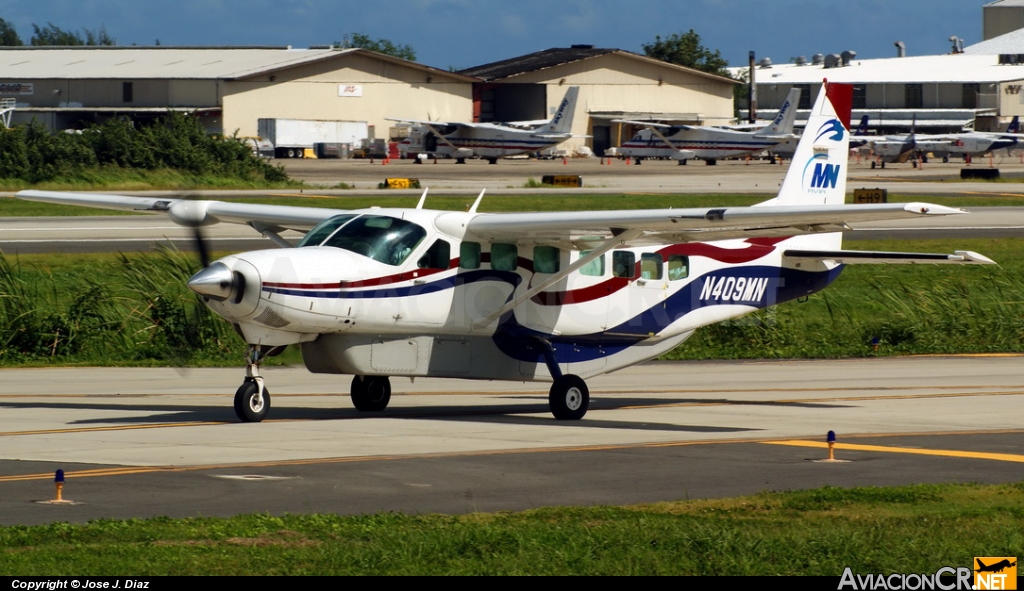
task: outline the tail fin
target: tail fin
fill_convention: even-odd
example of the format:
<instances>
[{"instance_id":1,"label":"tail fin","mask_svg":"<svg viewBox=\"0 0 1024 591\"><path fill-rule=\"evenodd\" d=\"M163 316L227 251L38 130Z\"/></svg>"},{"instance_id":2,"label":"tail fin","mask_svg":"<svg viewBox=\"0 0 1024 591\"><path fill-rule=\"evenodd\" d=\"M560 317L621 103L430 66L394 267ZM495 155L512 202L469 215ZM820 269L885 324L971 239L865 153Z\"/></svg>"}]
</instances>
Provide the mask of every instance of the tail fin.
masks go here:
<instances>
[{"instance_id":1,"label":"tail fin","mask_svg":"<svg viewBox=\"0 0 1024 591\"><path fill-rule=\"evenodd\" d=\"M567 134L571 133L572 126L579 90L578 85L568 88L564 97L557 110L548 123L537 130L537 133L544 134Z\"/></svg>"},{"instance_id":2,"label":"tail fin","mask_svg":"<svg viewBox=\"0 0 1024 591\"><path fill-rule=\"evenodd\" d=\"M831 83L825 83L820 91L777 197L761 205L813 205L820 204L839 205L845 202L847 167L850 139L849 124L852 101L852 85Z\"/></svg>"},{"instance_id":3,"label":"tail fin","mask_svg":"<svg viewBox=\"0 0 1024 591\"><path fill-rule=\"evenodd\" d=\"M789 92L786 99L780 108L778 113L772 123L759 130L757 134L792 134L797 108L799 104L800 94L800 88L793 87Z\"/></svg>"},{"instance_id":4,"label":"tail fin","mask_svg":"<svg viewBox=\"0 0 1024 591\"><path fill-rule=\"evenodd\" d=\"M1014 116L1012 120L1007 129L1007 133L1020 133L1020 127L1019 116Z\"/></svg>"},{"instance_id":5,"label":"tail fin","mask_svg":"<svg viewBox=\"0 0 1024 591\"><path fill-rule=\"evenodd\" d=\"M854 133L853 136L867 136L869 117L868 115L864 115L861 119L857 129Z\"/></svg>"}]
</instances>

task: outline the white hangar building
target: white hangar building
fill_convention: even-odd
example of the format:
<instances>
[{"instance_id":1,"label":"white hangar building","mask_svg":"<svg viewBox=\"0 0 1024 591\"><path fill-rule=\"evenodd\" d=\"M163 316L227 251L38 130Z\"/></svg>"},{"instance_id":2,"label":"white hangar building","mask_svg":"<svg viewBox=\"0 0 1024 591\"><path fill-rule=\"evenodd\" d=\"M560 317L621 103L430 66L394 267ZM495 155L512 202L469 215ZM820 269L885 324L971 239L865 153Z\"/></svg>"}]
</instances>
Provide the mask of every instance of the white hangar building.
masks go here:
<instances>
[{"instance_id":1,"label":"white hangar building","mask_svg":"<svg viewBox=\"0 0 1024 591\"><path fill-rule=\"evenodd\" d=\"M983 41L967 47L957 38L950 38L952 45L950 54L858 60L853 52L827 55L817 54L810 61L798 57L794 63L775 65L763 63L754 69L758 95L758 115L762 118L773 116L790 88L796 86L803 90L800 108L809 110L824 78L854 85L853 120L869 115L869 127L884 133L907 131L916 118L917 128L926 132L950 132L972 127L979 131L1001 131L1013 116L1024 116L1024 0L998 0L983 6ZM902 57L906 49L897 41L895 53ZM747 68L733 68L734 75L746 75ZM807 113L798 111L798 126L805 120Z\"/></svg>"}]
</instances>

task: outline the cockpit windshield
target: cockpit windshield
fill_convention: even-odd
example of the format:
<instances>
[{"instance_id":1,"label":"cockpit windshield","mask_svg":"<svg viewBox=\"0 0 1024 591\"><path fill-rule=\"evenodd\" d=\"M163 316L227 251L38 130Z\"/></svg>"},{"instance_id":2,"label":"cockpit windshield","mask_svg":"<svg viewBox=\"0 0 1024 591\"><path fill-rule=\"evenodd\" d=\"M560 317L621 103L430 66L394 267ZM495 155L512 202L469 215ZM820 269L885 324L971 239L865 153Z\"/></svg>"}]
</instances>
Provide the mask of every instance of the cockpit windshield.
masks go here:
<instances>
[{"instance_id":1,"label":"cockpit windshield","mask_svg":"<svg viewBox=\"0 0 1024 591\"><path fill-rule=\"evenodd\" d=\"M395 266L402 264L425 237L427 233L425 229L415 223L387 216L371 215L356 216L337 216L322 223L316 227L300 242L299 246L318 246L339 248L365 256L382 263Z\"/></svg>"},{"instance_id":2,"label":"cockpit windshield","mask_svg":"<svg viewBox=\"0 0 1024 591\"><path fill-rule=\"evenodd\" d=\"M354 214L334 216L325 220L316 226L303 237L296 247L317 246L344 224L356 217Z\"/></svg>"}]
</instances>

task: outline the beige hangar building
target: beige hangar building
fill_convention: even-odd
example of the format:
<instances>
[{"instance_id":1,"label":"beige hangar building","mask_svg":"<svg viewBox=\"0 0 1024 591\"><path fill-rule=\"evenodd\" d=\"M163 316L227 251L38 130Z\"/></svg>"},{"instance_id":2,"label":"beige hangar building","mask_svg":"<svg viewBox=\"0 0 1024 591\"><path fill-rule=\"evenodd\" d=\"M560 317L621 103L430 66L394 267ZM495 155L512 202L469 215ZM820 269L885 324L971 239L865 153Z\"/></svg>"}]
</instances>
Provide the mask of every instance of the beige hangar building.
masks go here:
<instances>
[{"instance_id":1,"label":"beige hangar building","mask_svg":"<svg viewBox=\"0 0 1024 591\"><path fill-rule=\"evenodd\" d=\"M14 47L0 48L0 104L14 104L13 125L37 119L51 129L78 129L116 115L141 120L156 118L169 109L195 114L209 132L256 138L260 118L359 123L367 138L387 139L401 130L390 119L487 122L540 120L550 118L570 86L581 86L572 133L579 135L562 146L570 150L586 144L598 154L629 139L633 127L612 122L616 119L650 119L671 123L722 125L733 118L733 80L621 50L578 46L550 49L457 72L452 72L361 49L262 47Z\"/></svg>"},{"instance_id":2,"label":"beige hangar building","mask_svg":"<svg viewBox=\"0 0 1024 591\"><path fill-rule=\"evenodd\" d=\"M587 45L577 45L569 48L555 48L462 70L461 74L481 79L474 87L474 116L476 121L513 121L546 119L558 108L568 86L580 86L580 91L572 132L583 137L570 139L561 146L572 150L575 146L586 145L599 155L607 148L620 145L632 136L634 129L632 125L613 123L615 119L650 119L662 122L696 125L721 125L733 120L733 87L739 83L731 79L672 64L620 49L597 48Z\"/></svg>"},{"instance_id":3,"label":"beige hangar building","mask_svg":"<svg viewBox=\"0 0 1024 591\"><path fill-rule=\"evenodd\" d=\"M256 137L258 120L264 118L366 122L370 136L387 138L388 117L414 117L426 112L436 119L464 120L471 115L473 78L361 49L349 49L112 47L82 48L23 48L0 48L0 99L15 100L14 124L35 119L54 129L76 128L117 114L139 119L155 117L169 109L195 113L210 132Z\"/></svg>"}]
</instances>

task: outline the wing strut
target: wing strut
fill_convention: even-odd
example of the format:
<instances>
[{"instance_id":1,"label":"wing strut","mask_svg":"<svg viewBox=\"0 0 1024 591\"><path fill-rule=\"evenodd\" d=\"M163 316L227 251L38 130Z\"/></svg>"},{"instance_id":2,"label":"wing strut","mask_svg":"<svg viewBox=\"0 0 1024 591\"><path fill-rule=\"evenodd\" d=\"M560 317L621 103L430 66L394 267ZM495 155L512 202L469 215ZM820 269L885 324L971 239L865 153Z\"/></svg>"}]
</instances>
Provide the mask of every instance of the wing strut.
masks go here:
<instances>
[{"instance_id":1,"label":"wing strut","mask_svg":"<svg viewBox=\"0 0 1024 591\"><path fill-rule=\"evenodd\" d=\"M476 329L484 327L503 315L534 296L605 253L642 235L644 230L638 229L629 229L607 240L600 246L559 272L552 275L513 299L478 322L473 323L472 328Z\"/></svg>"}]
</instances>

